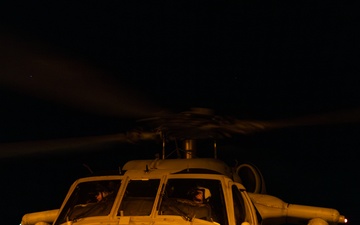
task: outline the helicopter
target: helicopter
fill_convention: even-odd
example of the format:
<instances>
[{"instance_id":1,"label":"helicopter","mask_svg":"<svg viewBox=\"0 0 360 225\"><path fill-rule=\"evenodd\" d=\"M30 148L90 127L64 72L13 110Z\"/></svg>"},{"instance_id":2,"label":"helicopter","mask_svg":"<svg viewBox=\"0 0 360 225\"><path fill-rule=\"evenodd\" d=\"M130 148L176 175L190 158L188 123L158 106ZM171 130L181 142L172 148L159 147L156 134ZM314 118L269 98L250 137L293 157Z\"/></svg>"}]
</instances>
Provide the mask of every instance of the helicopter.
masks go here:
<instances>
[{"instance_id":1,"label":"helicopter","mask_svg":"<svg viewBox=\"0 0 360 225\"><path fill-rule=\"evenodd\" d=\"M121 134L100 137L101 141L114 141L135 143L139 141L156 141L161 143L160 153L151 159L143 160L130 160L114 174L94 175L78 179L72 184L59 209L27 213L22 218L21 225L106 224L142 224L146 223L159 224L219 224L227 225L290 224L328 225L343 224L347 223L347 218L336 209L288 203L274 196L267 194L264 179L259 169L251 164L244 164L229 166L217 157L217 139L231 138L233 134L246 134L260 132L270 129L279 129L291 126L305 126L309 124L325 124L339 117L339 113L323 115L319 117L307 117L291 120L283 120L271 122L244 120L228 117L217 116L209 108L195 108L179 113L163 112L150 114L146 107L141 110L137 109L127 113L138 113L145 117L139 121L149 124L154 128L149 131L136 130ZM204 140L210 140L213 144L211 149L213 156L204 158L197 153L203 151L197 144ZM23 80L13 78L14 74L10 74L2 78L1 82L23 88L25 84ZM41 83L47 83L45 75L39 79L38 84L29 87L31 92L42 91L47 92L52 88L41 89ZM14 153L12 146L1 145L2 155L7 156ZM203 196L200 204L193 203L194 195L200 191ZM97 202L95 196L100 193L107 193L102 194L107 201ZM90 137L80 141L89 143L97 141L96 137ZM61 140L55 144L55 148L61 145L68 145L67 140ZM175 158L168 158L168 151L177 153ZM52 62L42 60L40 63L51 67ZM32 148L25 142L30 154ZM353 118L346 116L347 120L358 119L358 117ZM36 146L33 151L39 151L40 147ZM50 146L46 145L45 149L50 150ZM74 140L70 140L71 144L76 144ZM178 146L178 141L182 143L182 147Z\"/></svg>"},{"instance_id":2,"label":"helicopter","mask_svg":"<svg viewBox=\"0 0 360 225\"><path fill-rule=\"evenodd\" d=\"M217 149L216 140L231 136L232 133L246 133L258 131L272 126L281 127L281 123L263 123L252 121L241 121L222 117L214 115L211 110L202 108L194 108L189 111L143 120L157 125L155 130L148 132L136 130L117 136L118 140L131 142L155 140L162 142L161 154L157 154L155 158L146 160L129 160L116 174L94 175L78 179L71 186L60 209L50 210L25 214L22 219L21 225L103 224L135 224L139 223L178 224L237 224L241 225L274 224L303 224L316 225L343 224L347 223L346 217L340 214L336 209L287 203L276 197L267 194L264 179L260 171L254 164L242 164L232 167L217 158ZM205 139L213 139L213 158L198 157L196 143ZM182 147L175 147L177 157L173 158L167 156L169 142L182 142ZM194 193L202 192L201 203L193 203ZM100 193L104 193L106 200L98 201L94 197Z\"/></svg>"}]
</instances>

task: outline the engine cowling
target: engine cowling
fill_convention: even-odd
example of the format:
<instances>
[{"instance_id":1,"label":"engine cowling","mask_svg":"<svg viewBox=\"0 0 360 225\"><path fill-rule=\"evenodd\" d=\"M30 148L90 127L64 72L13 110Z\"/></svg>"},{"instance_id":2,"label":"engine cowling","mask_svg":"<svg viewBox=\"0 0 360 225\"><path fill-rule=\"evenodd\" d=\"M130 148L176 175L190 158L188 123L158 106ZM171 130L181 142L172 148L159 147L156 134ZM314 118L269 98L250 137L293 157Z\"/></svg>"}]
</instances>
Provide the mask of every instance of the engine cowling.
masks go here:
<instances>
[{"instance_id":1,"label":"engine cowling","mask_svg":"<svg viewBox=\"0 0 360 225\"><path fill-rule=\"evenodd\" d=\"M320 225L325 225L344 224L348 222L344 215L341 215L338 210L332 208L328 208L313 206L294 204L287 203L280 199L274 196L262 194L255 194L249 193L249 196L261 216L263 225L284 224L297 224Z\"/></svg>"},{"instance_id":2,"label":"engine cowling","mask_svg":"<svg viewBox=\"0 0 360 225\"><path fill-rule=\"evenodd\" d=\"M255 165L248 163L243 163L245 164L241 164L235 168L234 180L240 183L246 188L247 192L254 193L262 194L266 194L266 188L264 179L260 171Z\"/></svg>"},{"instance_id":3,"label":"engine cowling","mask_svg":"<svg viewBox=\"0 0 360 225\"><path fill-rule=\"evenodd\" d=\"M52 224L55 220L59 212L59 209L52 209L54 210L50 210L38 212L28 213L23 216L22 220L21 225L43 225Z\"/></svg>"}]
</instances>

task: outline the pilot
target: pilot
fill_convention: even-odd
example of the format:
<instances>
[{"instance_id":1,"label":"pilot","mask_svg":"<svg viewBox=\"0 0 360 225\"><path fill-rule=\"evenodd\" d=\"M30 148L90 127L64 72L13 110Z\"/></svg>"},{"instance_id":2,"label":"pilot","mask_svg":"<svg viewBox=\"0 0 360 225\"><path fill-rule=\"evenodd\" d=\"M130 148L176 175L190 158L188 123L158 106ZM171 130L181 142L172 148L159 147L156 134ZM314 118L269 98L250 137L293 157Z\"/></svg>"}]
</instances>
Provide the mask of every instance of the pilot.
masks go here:
<instances>
[{"instance_id":1,"label":"pilot","mask_svg":"<svg viewBox=\"0 0 360 225\"><path fill-rule=\"evenodd\" d=\"M198 204L199 207L200 205L200 208L205 208L207 209L203 212L208 214L207 215L206 217L203 217L207 220L219 225L218 220L219 222L219 218L217 217L216 210L214 211L210 202L211 196L211 192L208 188L197 186L193 194L193 201Z\"/></svg>"},{"instance_id":2,"label":"pilot","mask_svg":"<svg viewBox=\"0 0 360 225\"><path fill-rule=\"evenodd\" d=\"M202 204L206 204L208 203L211 196L211 193L209 189L204 187L199 187L199 186L197 187L191 191L192 199L195 203Z\"/></svg>"},{"instance_id":3,"label":"pilot","mask_svg":"<svg viewBox=\"0 0 360 225\"><path fill-rule=\"evenodd\" d=\"M96 188L96 192L95 197L97 201L98 202L102 201L108 198L109 198L109 196L113 194L113 191L107 187L100 185L99 184Z\"/></svg>"},{"instance_id":4,"label":"pilot","mask_svg":"<svg viewBox=\"0 0 360 225\"><path fill-rule=\"evenodd\" d=\"M211 193L209 189L204 187L198 186L190 190L190 194L192 202L191 204L187 203L193 207L188 208L189 211L193 211L189 214L193 217L198 217L196 218L204 219L209 221L213 221L211 210L211 205L210 207L209 201L211 197Z\"/></svg>"},{"instance_id":5,"label":"pilot","mask_svg":"<svg viewBox=\"0 0 360 225\"><path fill-rule=\"evenodd\" d=\"M186 194L187 198L165 198L161 211L161 214L166 215L178 215L183 216L186 220L190 221L194 218L202 219L207 220L213 222L211 211L211 207L209 203L209 200L211 196L211 191L207 188L198 186L190 189Z\"/></svg>"},{"instance_id":6,"label":"pilot","mask_svg":"<svg viewBox=\"0 0 360 225\"><path fill-rule=\"evenodd\" d=\"M103 191L98 191L96 195L95 193L95 197L97 201L98 202L99 202L103 200L105 198L110 194L112 193L107 191L101 190Z\"/></svg>"}]
</instances>

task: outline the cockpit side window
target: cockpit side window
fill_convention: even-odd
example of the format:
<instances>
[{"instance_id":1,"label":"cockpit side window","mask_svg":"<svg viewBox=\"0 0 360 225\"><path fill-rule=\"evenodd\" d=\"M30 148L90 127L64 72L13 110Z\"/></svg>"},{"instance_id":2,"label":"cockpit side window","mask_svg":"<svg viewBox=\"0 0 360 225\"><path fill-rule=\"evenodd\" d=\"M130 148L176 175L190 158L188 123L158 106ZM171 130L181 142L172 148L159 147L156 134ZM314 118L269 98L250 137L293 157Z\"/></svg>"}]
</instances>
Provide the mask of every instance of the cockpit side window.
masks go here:
<instances>
[{"instance_id":1,"label":"cockpit side window","mask_svg":"<svg viewBox=\"0 0 360 225\"><path fill-rule=\"evenodd\" d=\"M227 225L226 207L221 183L219 180L209 179L198 179L173 178L168 180L163 195L163 197L160 203L159 211L159 215L178 215L191 222L193 218L197 218L219 223L222 225Z\"/></svg>"},{"instance_id":2,"label":"cockpit side window","mask_svg":"<svg viewBox=\"0 0 360 225\"><path fill-rule=\"evenodd\" d=\"M126 188L125 193L118 212L118 216L146 216L150 215L152 210L161 179L150 179L148 180L130 180Z\"/></svg>"},{"instance_id":3,"label":"cockpit side window","mask_svg":"<svg viewBox=\"0 0 360 225\"><path fill-rule=\"evenodd\" d=\"M236 185L233 185L232 187L233 199L234 209L236 225L241 225L241 223L245 221L245 217L246 213L245 209L244 200L242 197L240 192Z\"/></svg>"},{"instance_id":4,"label":"cockpit side window","mask_svg":"<svg viewBox=\"0 0 360 225\"><path fill-rule=\"evenodd\" d=\"M79 183L74 190L69 199L68 199L57 220L54 224L55 225L61 224L67 221L75 221L80 218L96 216L105 216L109 214L111 210L117 193L120 185L120 180L103 180L99 181L92 181Z\"/></svg>"}]
</instances>

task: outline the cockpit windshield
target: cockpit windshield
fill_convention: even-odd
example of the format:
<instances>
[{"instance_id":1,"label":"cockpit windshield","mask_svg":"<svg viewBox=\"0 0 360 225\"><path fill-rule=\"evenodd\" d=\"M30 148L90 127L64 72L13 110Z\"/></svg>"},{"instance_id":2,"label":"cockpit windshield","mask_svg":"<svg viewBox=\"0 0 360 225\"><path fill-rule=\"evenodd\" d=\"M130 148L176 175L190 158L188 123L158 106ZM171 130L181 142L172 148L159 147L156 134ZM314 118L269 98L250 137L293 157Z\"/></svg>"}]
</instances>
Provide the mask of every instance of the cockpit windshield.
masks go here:
<instances>
[{"instance_id":1,"label":"cockpit windshield","mask_svg":"<svg viewBox=\"0 0 360 225\"><path fill-rule=\"evenodd\" d=\"M113 205L116 195L120 186L121 180L102 180L100 181L95 181L83 182L78 184L68 200L58 219L55 223L55 225L61 224L67 221L75 221L81 218L93 216L105 216L109 214Z\"/></svg>"},{"instance_id":2,"label":"cockpit windshield","mask_svg":"<svg viewBox=\"0 0 360 225\"><path fill-rule=\"evenodd\" d=\"M85 180L80 182L76 185L67 201L61 211L59 216L53 225L58 225L63 224L69 221L75 222L92 217L106 216L110 215L112 218L140 216L152 217L173 216L180 216L187 221L193 221L193 219L199 219L208 221L216 224L227 225L228 223L225 200L221 180L200 178L196 175L192 178L185 178L174 176L164 180L167 183L161 183L162 179L158 178L125 179L121 181L121 178L104 180ZM123 185L122 189L119 193L120 185ZM118 201L114 201L118 193Z\"/></svg>"},{"instance_id":3,"label":"cockpit windshield","mask_svg":"<svg viewBox=\"0 0 360 225\"><path fill-rule=\"evenodd\" d=\"M160 183L160 179L146 179L144 180L130 180L127 185L123 199L118 212L118 216L150 216L159 187Z\"/></svg>"}]
</instances>

